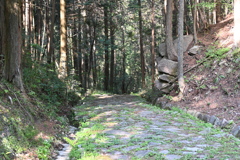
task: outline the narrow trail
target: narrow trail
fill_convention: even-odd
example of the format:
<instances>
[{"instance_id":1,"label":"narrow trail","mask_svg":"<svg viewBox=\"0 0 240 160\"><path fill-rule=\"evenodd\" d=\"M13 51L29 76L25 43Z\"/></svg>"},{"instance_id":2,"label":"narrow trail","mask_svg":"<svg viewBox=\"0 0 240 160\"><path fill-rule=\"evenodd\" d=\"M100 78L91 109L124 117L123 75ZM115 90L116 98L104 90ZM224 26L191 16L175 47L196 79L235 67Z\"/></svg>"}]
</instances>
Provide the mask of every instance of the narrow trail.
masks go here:
<instances>
[{"instance_id":1,"label":"narrow trail","mask_svg":"<svg viewBox=\"0 0 240 160\"><path fill-rule=\"evenodd\" d=\"M70 155L70 159L74 157L77 159L113 160L133 160L137 159L150 160L168 160L181 159L185 160L200 159L211 159L215 160L222 159L235 160L240 159L240 140L228 134L214 128L209 124L204 123L176 109L171 111L166 110L162 110L156 107L146 104L143 100L135 96L125 95L94 95L95 98L76 108L76 114L78 119L87 120L82 125L81 129L76 134L75 140L69 142L74 147Z\"/></svg>"}]
</instances>

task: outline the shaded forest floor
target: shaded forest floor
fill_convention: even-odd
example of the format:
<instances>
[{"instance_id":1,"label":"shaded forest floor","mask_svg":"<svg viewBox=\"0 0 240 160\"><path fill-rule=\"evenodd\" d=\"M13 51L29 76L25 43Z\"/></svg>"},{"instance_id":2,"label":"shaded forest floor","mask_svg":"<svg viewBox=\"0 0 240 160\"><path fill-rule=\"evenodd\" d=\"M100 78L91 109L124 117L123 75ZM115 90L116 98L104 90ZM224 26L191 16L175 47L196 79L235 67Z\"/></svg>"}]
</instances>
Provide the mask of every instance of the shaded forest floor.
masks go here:
<instances>
[{"instance_id":1,"label":"shaded forest floor","mask_svg":"<svg viewBox=\"0 0 240 160\"><path fill-rule=\"evenodd\" d=\"M198 36L199 45L203 47L200 53L191 57L187 52L184 55L184 70L186 71L202 62L203 63L195 68L189 72L185 74L185 78L186 84L184 100L180 102L174 102L169 100L169 97L164 100L168 101L182 108L186 108L210 115L214 115L220 118L224 118L227 120L233 120L236 124L240 125L240 56L240 52L236 50L232 49L233 45L233 15L228 15L225 20L215 25L210 26L207 30L205 30L200 34ZM229 51L221 55L220 51L225 49L229 47ZM169 95L176 96L176 93L174 91ZM207 59L204 63L204 58Z\"/></svg>"}]
</instances>

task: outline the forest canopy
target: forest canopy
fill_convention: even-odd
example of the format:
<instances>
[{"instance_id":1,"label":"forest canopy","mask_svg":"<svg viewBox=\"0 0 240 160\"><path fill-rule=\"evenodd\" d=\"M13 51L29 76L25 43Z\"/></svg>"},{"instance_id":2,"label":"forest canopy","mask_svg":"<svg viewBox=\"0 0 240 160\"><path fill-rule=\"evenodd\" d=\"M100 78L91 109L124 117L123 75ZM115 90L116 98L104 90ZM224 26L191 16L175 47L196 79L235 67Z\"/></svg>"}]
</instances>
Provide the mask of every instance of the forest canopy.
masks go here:
<instances>
[{"instance_id":1,"label":"forest canopy","mask_svg":"<svg viewBox=\"0 0 240 160\"><path fill-rule=\"evenodd\" d=\"M213 24L220 22L224 17L233 11L233 0L202 1L192 0L179 1L167 0L157 2L154 0L126 0L122 1L116 0L42 0L21 0L7 1L1 0L1 34L0 38L1 46L0 50L1 66L1 72L5 79L16 84L23 91L22 72L37 65L35 64L47 65L49 70L53 70L57 74L60 79L70 79L77 82L76 87L81 88L82 92L86 92L89 89L98 89L108 91L115 93L124 93L137 92L142 89L153 88L158 74L156 63L157 58L166 58L170 60L177 61L177 51L173 46L173 40L179 37L179 35L194 35L194 42L198 43L197 38L197 34L206 30ZM162 57L159 51L159 45L166 41L166 56ZM183 22L183 32L179 33L178 29L179 25L179 21ZM177 17L181 10L183 10L183 19ZM182 2L184 7L180 8L180 2ZM16 39L10 39L12 35Z\"/></svg>"}]
</instances>

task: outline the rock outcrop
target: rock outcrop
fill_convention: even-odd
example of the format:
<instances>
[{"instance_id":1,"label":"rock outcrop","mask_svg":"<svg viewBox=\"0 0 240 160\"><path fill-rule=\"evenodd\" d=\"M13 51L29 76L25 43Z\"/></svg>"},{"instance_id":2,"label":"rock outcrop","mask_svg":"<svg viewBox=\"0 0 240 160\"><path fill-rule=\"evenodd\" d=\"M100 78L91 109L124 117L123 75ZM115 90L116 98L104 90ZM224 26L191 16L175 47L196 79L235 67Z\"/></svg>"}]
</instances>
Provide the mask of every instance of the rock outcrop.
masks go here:
<instances>
[{"instance_id":1,"label":"rock outcrop","mask_svg":"<svg viewBox=\"0 0 240 160\"><path fill-rule=\"evenodd\" d=\"M177 70L178 62L168 59L167 60L166 49L166 45L167 44L163 43L159 45L159 53L156 58L157 66L159 73L158 79L155 80L155 86L156 88L164 93L169 93L175 85L172 84L172 81L176 78L177 74ZM186 52L189 46L192 42L193 40L193 36L191 35L185 35L184 38L183 47L183 51ZM174 43L174 47L177 52L178 40L179 39L175 39L173 43Z\"/></svg>"},{"instance_id":2,"label":"rock outcrop","mask_svg":"<svg viewBox=\"0 0 240 160\"><path fill-rule=\"evenodd\" d=\"M166 59L167 58L165 58L161 59L158 63L157 61L157 67L158 71L166 75L166 74L174 76L178 75L177 74L177 65L178 63L174 61Z\"/></svg>"},{"instance_id":3,"label":"rock outcrop","mask_svg":"<svg viewBox=\"0 0 240 160\"><path fill-rule=\"evenodd\" d=\"M183 48L183 52L187 51L188 48L191 43L192 43L193 39L193 35L185 35L184 37ZM162 57L166 57L166 45L165 43L161 43L159 46L159 56ZM178 43L178 39L175 39L173 42L175 50L177 51Z\"/></svg>"}]
</instances>

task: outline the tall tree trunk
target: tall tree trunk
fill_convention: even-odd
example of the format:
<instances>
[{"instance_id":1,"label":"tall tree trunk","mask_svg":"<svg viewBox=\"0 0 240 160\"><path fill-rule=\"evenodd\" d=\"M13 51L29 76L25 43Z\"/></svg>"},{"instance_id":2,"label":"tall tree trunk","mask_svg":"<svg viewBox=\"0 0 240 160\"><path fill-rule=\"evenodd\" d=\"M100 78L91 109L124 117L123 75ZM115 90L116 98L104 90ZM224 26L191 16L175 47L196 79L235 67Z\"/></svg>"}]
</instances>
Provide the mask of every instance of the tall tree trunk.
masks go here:
<instances>
[{"instance_id":1,"label":"tall tree trunk","mask_svg":"<svg viewBox=\"0 0 240 160\"><path fill-rule=\"evenodd\" d=\"M78 19L80 23L78 23L78 36L77 34L78 38L77 46L78 56L78 68L79 70L78 75L81 86L83 84L82 73L82 25L81 21L82 23L81 11L81 7L78 7Z\"/></svg>"},{"instance_id":2,"label":"tall tree trunk","mask_svg":"<svg viewBox=\"0 0 240 160\"><path fill-rule=\"evenodd\" d=\"M46 41L48 41L48 34L47 36L48 32L48 3L47 5L48 1L45 1L44 8L43 24L43 30L41 38L41 48L39 60L43 63L45 55L46 54L45 49L46 49L45 46L47 47L48 42L47 44Z\"/></svg>"},{"instance_id":3,"label":"tall tree trunk","mask_svg":"<svg viewBox=\"0 0 240 160\"><path fill-rule=\"evenodd\" d=\"M151 70L152 74L152 89L154 89L155 73L155 0L152 0L152 40L151 45L152 61L152 66Z\"/></svg>"},{"instance_id":4,"label":"tall tree trunk","mask_svg":"<svg viewBox=\"0 0 240 160\"><path fill-rule=\"evenodd\" d=\"M93 55L93 70L92 68L93 76L93 87L96 88L97 82L97 67L96 62L97 64L96 59L96 50L94 50Z\"/></svg>"},{"instance_id":5,"label":"tall tree trunk","mask_svg":"<svg viewBox=\"0 0 240 160\"><path fill-rule=\"evenodd\" d=\"M197 0L191 0L190 2L191 4L193 20L193 29L194 43L197 44L197 40L198 42L197 37Z\"/></svg>"},{"instance_id":6,"label":"tall tree trunk","mask_svg":"<svg viewBox=\"0 0 240 160\"><path fill-rule=\"evenodd\" d=\"M223 12L221 8L222 4L222 1L221 3L222 0L217 0L216 5L216 22L218 23L222 20L223 16Z\"/></svg>"},{"instance_id":7,"label":"tall tree trunk","mask_svg":"<svg viewBox=\"0 0 240 160\"><path fill-rule=\"evenodd\" d=\"M25 0L25 18L24 16L25 22L24 26L25 30L25 48L28 53L30 49L29 46L30 46L29 41L29 35L30 37L29 30L29 25L30 21L29 23L30 17L30 2L29 0Z\"/></svg>"},{"instance_id":8,"label":"tall tree trunk","mask_svg":"<svg viewBox=\"0 0 240 160\"><path fill-rule=\"evenodd\" d=\"M94 78L92 77L94 76L90 76L92 75L93 65L93 56L95 40L95 33L96 27L93 23L92 28L93 31L89 32L90 36L90 48L89 59L89 63L88 78L89 76L88 81L90 81L90 77Z\"/></svg>"},{"instance_id":9,"label":"tall tree trunk","mask_svg":"<svg viewBox=\"0 0 240 160\"><path fill-rule=\"evenodd\" d=\"M109 80L109 43L108 45L109 41L108 43L109 38L107 37L109 37L108 30L109 26L108 25L108 5L109 4L105 3L104 8L104 24L105 40L105 58L104 73L104 90L108 91L106 90L108 90Z\"/></svg>"},{"instance_id":10,"label":"tall tree trunk","mask_svg":"<svg viewBox=\"0 0 240 160\"><path fill-rule=\"evenodd\" d=\"M33 12L33 2L32 1L28 2L30 3L29 6L29 30L28 28L29 32L29 50L31 54L30 55L32 54L32 49L31 44L33 44L33 33L34 35L33 31L33 27L34 29L33 22L34 18L33 15L34 17Z\"/></svg>"},{"instance_id":11,"label":"tall tree trunk","mask_svg":"<svg viewBox=\"0 0 240 160\"><path fill-rule=\"evenodd\" d=\"M234 0L234 42L236 47L240 47L240 15L239 17L240 13L240 0Z\"/></svg>"},{"instance_id":12,"label":"tall tree trunk","mask_svg":"<svg viewBox=\"0 0 240 160\"><path fill-rule=\"evenodd\" d=\"M81 25L76 22L81 20L78 20L78 14L77 16L77 17L74 17L73 24L73 34L74 36L72 37L73 45L73 54L74 70L76 75L79 75L79 66L78 55L78 51L79 45L77 39L79 38L78 35L78 25ZM74 5L73 3L73 8L74 12L77 12L78 13L78 7L75 7L76 3L75 5L75 0L73 1Z\"/></svg>"},{"instance_id":13,"label":"tall tree trunk","mask_svg":"<svg viewBox=\"0 0 240 160\"><path fill-rule=\"evenodd\" d=\"M88 48L89 48L88 43L89 39L88 41L88 32L91 32L88 29L88 27L86 23L87 22L84 22L84 26L83 30L85 31L83 36L84 44L84 48L83 46L84 50L83 65L83 86L85 93L87 90L88 81L87 77L88 79L87 73L88 75L88 68L89 70L88 65L89 67L88 61L89 63Z\"/></svg>"},{"instance_id":14,"label":"tall tree trunk","mask_svg":"<svg viewBox=\"0 0 240 160\"><path fill-rule=\"evenodd\" d=\"M5 16L4 14L5 10L4 5L5 1L4 3L5 0L0 0L0 74L2 74L3 70L3 66L4 66L3 62L4 58L2 57L4 57L5 47L5 38L4 40L5 34L5 27L4 20Z\"/></svg>"},{"instance_id":15,"label":"tall tree trunk","mask_svg":"<svg viewBox=\"0 0 240 160\"><path fill-rule=\"evenodd\" d=\"M67 77L67 31L66 14L66 4L65 0L60 0L60 56L59 73L59 78L63 79Z\"/></svg>"},{"instance_id":16,"label":"tall tree trunk","mask_svg":"<svg viewBox=\"0 0 240 160\"><path fill-rule=\"evenodd\" d=\"M122 56L123 54L122 63L122 74L121 72L122 81L121 88L122 94L126 93L125 86L126 76L126 72L125 74L126 70L126 60L125 45L125 32L123 27L122 30Z\"/></svg>"},{"instance_id":17,"label":"tall tree trunk","mask_svg":"<svg viewBox=\"0 0 240 160\"><path fill-rule=\"evenodd\" d=\"M111 16L110 21L110 31L111 47L110 63L110 89L113 93L114 83L114 55L115 49L114 50L115 45L114 47L115 43L114 30L113 13L114 2L111 2L110 13Z\"/></svg>"},{"instance_id":18,"label":"tall tree trunk","mask_svg":"<svg viewBox=\"0 0 240 160\"><path fill-rule=\"evenodd\" d=\"M145 88L146 87L145 80L145 60L144 56L143 43L142 27L142 19L141 6L142 8L141 4L141 0L138 0L139 10L138 9L139 21L139 32L140 36L139 34L140 38L140 52L141 66L141 70L142 84L142 88Z\"/></svg>"},{"instance_id":19,"label":"tall tree trunk","mask_svg":"<svg viewBox=\"0 0 240 160\"><path fill-rule=\"evenodd\" d=\"M50 31L49 36L49 51L47 56L47 60L48 64L51 64L53 56L54 56L54 33L55 17L55 0L52 0L52 4L51 19Z\"/></svg>"},{"instance_id":20,"label":"tall tree trunk","mask_svg":"<svg viewBox=\"0 0 240 160\"><path fill-rule=\"evenodd\" d=\"M177 54L175 50L173 45L172 28L172 19L173 15L172 17L173 0L167 0L167 6L166 23L166 45L167 57L168 59L176 61L177 59Z\"/></svg>"},{"instance_id":21,"label":"tall tree trunk","mask_svg":"<svg viewBox=\"0 0 240 160\"><path fill-rule=\"evenodd\" d=\"M183 94L183 92L185 87L183 75L183 29L184 13L184 0L179 0L179 7L178 24L178 39L179 37L178 42L178 81L180 92L180 96L184 95Z\"/></svg>"},{"instance_id":22,"label":"tall tree trunk","mask_svg":"<svg viewBox=\"0 0 240 160\"><path fill-rule=\"evenodd\" d=\"M41 38L43 24L43 20L42 18L43 16L41 8L42 8L42 2L39 1L41 0L36 0L35 5L35 21L34 20L35 26L34 24L35 28L35 34L34 43L38 45L39 46L41 46L41 42L42 36ZM40 52L38 48L36 46L35 48L35 53L34 60L36 61L40 61Z\"/></svg>"},{"instance_id":23,"label":"tall tree trunk","mask_svg":"<svg viewBox=\"0 0 240 160\"><path fill-rule=\"evenodd\" d=\"M199 15L200 19L201 17L202 23L200 26L199 24L199 28L203 29L207 29L209 25L206 17L205 13L202 8L198 7L197 6Z\"/></svg>"},{"instance_id":24,"label":"tall tree trunk","mask_svg":"<svg viewBox=\"0 0 240 160\"><path fill-rule=\"evenodd\" d=\"M5 20L4 24L5 26L5 34L4 41L5 51L4 49L5 56L4 77L7 81L11 82L18 88L22 91L24 91L22 79L21 68L21 64L22 44L22 38L21 34L22 30L21 21L21 11L20 7L21 5L21 1L19 0L8 0L5 2L5 14L4 12Z\"/></svg>"}]
</instances>

